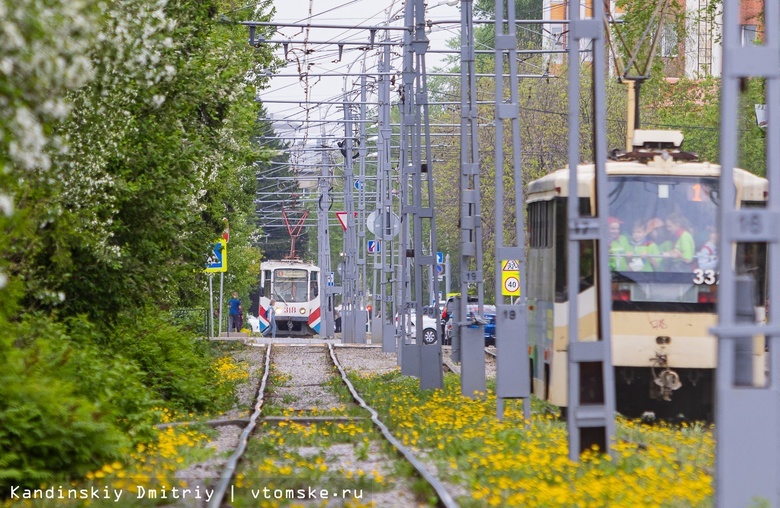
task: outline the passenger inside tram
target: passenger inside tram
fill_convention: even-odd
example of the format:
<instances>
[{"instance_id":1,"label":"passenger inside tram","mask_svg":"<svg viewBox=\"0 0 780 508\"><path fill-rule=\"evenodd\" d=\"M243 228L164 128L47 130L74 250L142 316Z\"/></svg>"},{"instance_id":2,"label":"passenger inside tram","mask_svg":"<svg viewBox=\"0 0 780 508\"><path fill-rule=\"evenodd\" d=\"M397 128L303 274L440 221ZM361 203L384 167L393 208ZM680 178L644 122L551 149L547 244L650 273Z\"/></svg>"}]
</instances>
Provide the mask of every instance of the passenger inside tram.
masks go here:
<instances>
[{"instance_id":1,"label":"passenger inside tram","mask_svg":"<svg viewBox=\"0 0 780 508\"><path fill-rule=\"evenodd\" d=\"M632 271L654 271L659 266L660 260L660 252L657 245L648 237L645 222L640 219L634 223L632 230L632 236L627 249L628 268Z\"/></svg>"},{"instance_id":2,"label":"passenger inside tram","mask_svg":"<svg viewBox=\"0 0 780 508\"><path fill-rule=\"evenodd\" d=\"M718 235L714 225L708 225L706 228L708 238L696 255L698 267L703 270L717 270L718 264L718 251L717 247L718 239Z\"/></svg>"},{"instance_id":3,"label":"passenger inside tram","mask_svg":"<svg viewBox=\"0 0 780 508\"><path fill-rule=\"evenodd\" d=\"M677 272L688 272L692 271L693 267L694 256L696 252L694 239L691 230L690 223L679 213L676 212L669 214L666 220L666 229L672 236L673 245L671 249L661 253L663 256L671 259L670 271Z\"/></svg>"},{"instance_id":4,"label":"passenger inside tram","mask_svg":"<svg viewBox=\"0 0 780 508\"><path fill-rule=\"evenodd\" d=\"M629 268L627 266L626 255L628 251L629 241L627 237L621 233L621 227L622 221L616 217L612 216L608 218L610 242L610 270L615 271L625 271Z\"/></svg>"}]
</instances>

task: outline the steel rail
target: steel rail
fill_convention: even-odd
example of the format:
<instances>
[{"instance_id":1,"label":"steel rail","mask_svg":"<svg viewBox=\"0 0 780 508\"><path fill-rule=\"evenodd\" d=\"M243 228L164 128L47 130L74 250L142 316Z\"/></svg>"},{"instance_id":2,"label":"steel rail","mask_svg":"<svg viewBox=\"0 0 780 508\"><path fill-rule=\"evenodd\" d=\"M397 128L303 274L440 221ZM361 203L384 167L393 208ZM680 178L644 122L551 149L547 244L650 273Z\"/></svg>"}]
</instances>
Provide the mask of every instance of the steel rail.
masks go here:
<instances>
[{"instance_id":1,"label":"steel rail","mask_svg":"<svg viewBox=\"0 0 780 508\"><path fill-rule=\"evenodd\" d=\"M212 498L208 504L208 508L219 508L222 504L225 494L236 469L238 462L246 449L249 436L254 429L263 407L265 390L270 371L271 344L267 344L265 363L263 377L257 395L254 412L251 416L247 426L240 435L238 446L227 462L224 469L219 482L215 488Z\"/></svg>"},{"instance_id":2,"label":"steel rail","mask_svg":"<svg viewBox=\"0 0 780 508\"><path fill-rule=\"evenodd\" d=\"M387 441L391 443L415 469L431 487L435 490L440 502L447 508L456 508L459 506L446 489L441 481L435 476L414 456L410 450L394 437L390 431L379 418L378 413L362 399L347 377L346 373L336 358L332 344L328 344L328 347L332 361L339 371L353 398L359 405L371 414L371 420L381 432Z\"/></svg>"}]
</instances>

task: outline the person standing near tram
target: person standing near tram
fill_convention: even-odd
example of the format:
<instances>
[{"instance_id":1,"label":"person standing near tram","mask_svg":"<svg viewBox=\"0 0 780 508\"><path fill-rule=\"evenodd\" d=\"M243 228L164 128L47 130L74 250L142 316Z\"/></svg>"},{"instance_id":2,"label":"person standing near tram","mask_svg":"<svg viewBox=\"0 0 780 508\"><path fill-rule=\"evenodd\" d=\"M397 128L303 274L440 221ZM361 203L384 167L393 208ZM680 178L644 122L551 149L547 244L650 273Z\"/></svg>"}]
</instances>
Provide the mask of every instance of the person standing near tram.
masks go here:
<instances>
[{"instance_id":1,"label":"person standing near tram","mask_svg":"<svg viewBox=\"0 0 780 508\"><path fill-rule=\"evenodd\" d=\"M269 330L272 338L276 338L277 326L275 315L276 313L275 307L276 301L272 299L269 303L269 305L266 317L269 323Z\"/></svg>"},{"instance_id":2,"label":"person standing near tram","mask_svg":"<svg viewBox=\"0 0 780 508\"><path fill-rule=\"evenodd\" d=\"M232 292L232 298L228 301L229 309L229 315L228 334L232 331L241 332L243 313L242 303L238 296L238 292Z\"/></svg>"}]
</instances>

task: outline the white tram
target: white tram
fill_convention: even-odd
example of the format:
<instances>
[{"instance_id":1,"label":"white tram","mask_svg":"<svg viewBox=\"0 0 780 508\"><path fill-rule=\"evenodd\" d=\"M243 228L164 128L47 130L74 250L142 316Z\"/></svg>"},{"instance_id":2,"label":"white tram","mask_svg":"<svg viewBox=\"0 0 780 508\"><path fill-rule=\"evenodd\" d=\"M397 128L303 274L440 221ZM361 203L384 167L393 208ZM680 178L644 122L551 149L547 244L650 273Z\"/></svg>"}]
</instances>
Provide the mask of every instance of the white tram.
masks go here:
<instances>
[{"instance_id":1,"label":"white tram","mask_svg":"<svg viewBox=\"0 0 780 508\"><path fill-rule=\"evenodd\" d=\"M612 360L615 375L617 411L632 418L650 410L660 417L674 417L681 414L690 419L708 419L712 417L714 377L717 361L717 339L707 331L715 325L718 280L716 232L720 201L718 165L699 162L684 162L656 155L651 160L607 161L609 222L612 233L610 249ZM529 350L534 394L558 406L567 407L567 382L568 310L566 281L568 169L561 169L530 183L527 198L529 250L528 263ZM596 340L597 320L593 241L582 241L578 308L580 341ZM766 244L738 244L735 254L735 271L753 276L756 282L757 320L763 320L766 302ZM767 180L735 168L734 183L739 207L762 207L767 204ZM593 165L581 165L578 170L580 215L589 215L595 206ZM763 338L754 339L755 383L763 383L765 355ZM600 367L592 373L600 378Z\"/></svg>"},{"instance_id":2,"label":"white tram","mask_svg":"<svg viewBox=\"0 0 780 508\"><path fill-rule=\"evenodd\" d=\"M319 268L313 264L297 260L270 260L261 263L261 294L258 313L261 330L266 333L270 325L267 318L270 299L275 300L275 318L277 326L277 335L312 336L320 332L321 313L319 287Z\"/></svg>"}]
</instances>

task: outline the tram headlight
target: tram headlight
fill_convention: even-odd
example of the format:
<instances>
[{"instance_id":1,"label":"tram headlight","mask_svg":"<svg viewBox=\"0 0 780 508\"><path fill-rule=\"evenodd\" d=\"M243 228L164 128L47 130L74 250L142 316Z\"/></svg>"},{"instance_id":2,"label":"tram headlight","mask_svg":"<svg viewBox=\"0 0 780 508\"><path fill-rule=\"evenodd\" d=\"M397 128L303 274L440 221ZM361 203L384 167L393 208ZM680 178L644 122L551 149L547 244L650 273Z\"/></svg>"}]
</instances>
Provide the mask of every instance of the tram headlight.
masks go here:
<instances>
[{"instance_id":1,"label":"tram headlight","mask_svg":"<svg viewBox=\"0 0 780 508\"><path fill-rule=\"evenodd\" d=\"M303 315L305 315L306 311L305 307L300 309L300 314Z\"/></svg>"}]
</instances>

